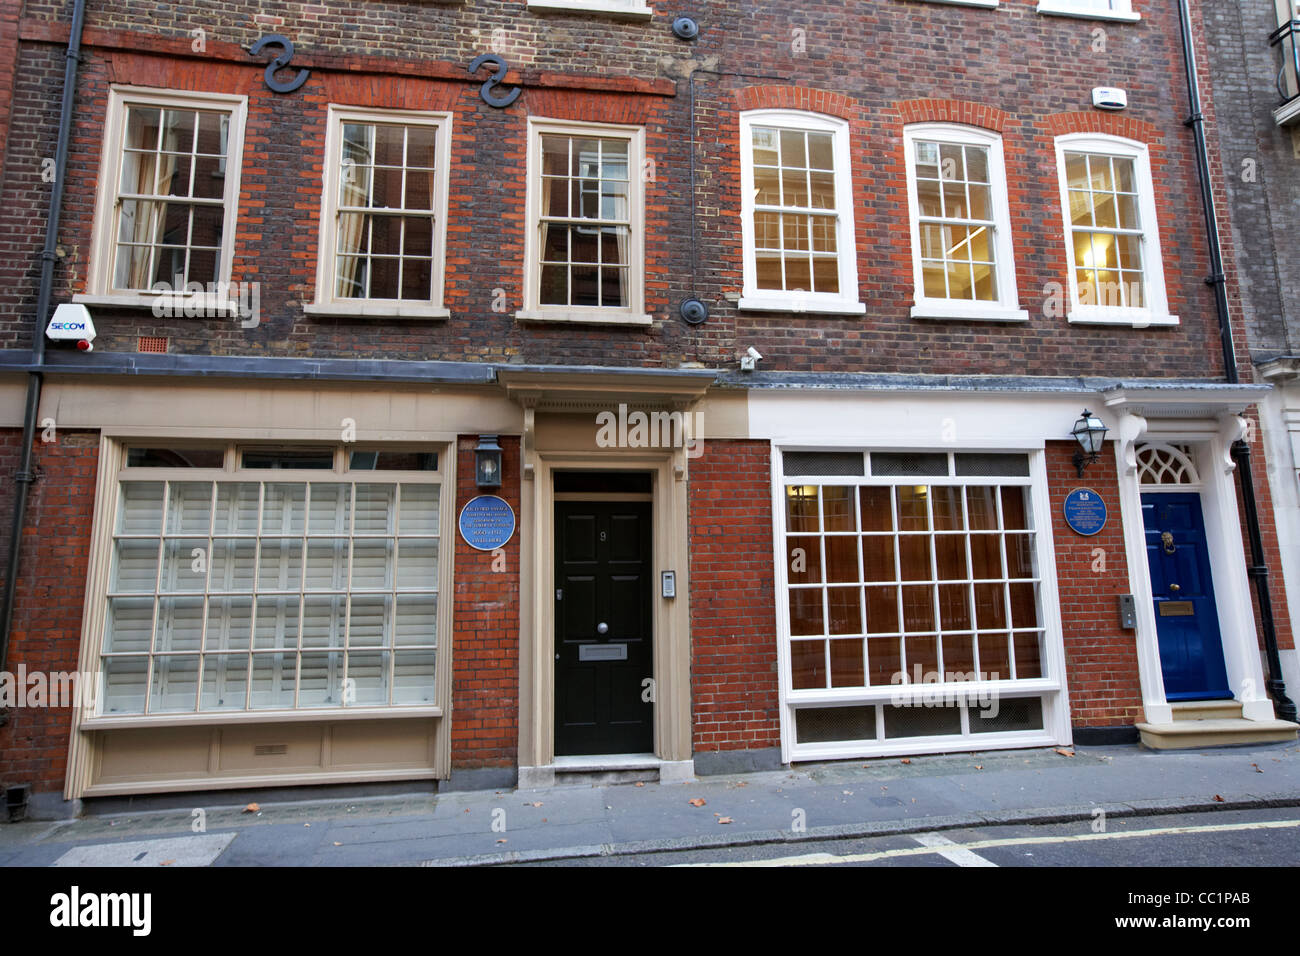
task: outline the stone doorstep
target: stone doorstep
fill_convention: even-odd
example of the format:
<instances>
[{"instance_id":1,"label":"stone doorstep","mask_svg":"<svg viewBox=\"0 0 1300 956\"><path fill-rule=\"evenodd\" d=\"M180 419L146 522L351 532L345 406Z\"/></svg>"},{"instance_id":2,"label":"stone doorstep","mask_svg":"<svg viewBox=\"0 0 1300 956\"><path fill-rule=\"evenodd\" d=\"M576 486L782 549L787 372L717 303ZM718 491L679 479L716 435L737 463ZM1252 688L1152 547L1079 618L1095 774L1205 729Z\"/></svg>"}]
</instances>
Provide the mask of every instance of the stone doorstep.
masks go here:
<instances>
[{"instance_id":1,"label":"stone doorstep","mask_svg":"<svg viewBox=\"0 0 1300 956\"><path fill-rule=\"evenodd\" d=\"M1237 719L1243 717L1242 703L1235 700L1207 700L1203 701L1185 701L1171 702L1173 721L1196 721L1210 719Z\"/></svg>"},{"instance_id":2,"label":"stone doorstep","mask_svg":"<svg viewBox=\"0 0 1300 956\"><path fill-rule=\"evenodd\" d=\"M1143 746L1157 750L1194 749L1212 747L1276 743L1296 740L1298 727L1293 723L1277 720L1256 721L1239 718L1216 718L1176 719L1172 722L1159 724L1137 723Z\"/></svg>"},{"instance_id":3,"label":"stone doorstep","mask_svg":"<svg viewBox=\"0 0 1300 956\"><path fill-rule=\"evenodd\" d=\"M546 789L559 786L582 786L587 787L639 782L680 783L694 778L693 761L665 761L651 754L628 754L573 757L557 757L550 766L524 767L519 768L519 789Z\"/></svg>"}]
</instances>

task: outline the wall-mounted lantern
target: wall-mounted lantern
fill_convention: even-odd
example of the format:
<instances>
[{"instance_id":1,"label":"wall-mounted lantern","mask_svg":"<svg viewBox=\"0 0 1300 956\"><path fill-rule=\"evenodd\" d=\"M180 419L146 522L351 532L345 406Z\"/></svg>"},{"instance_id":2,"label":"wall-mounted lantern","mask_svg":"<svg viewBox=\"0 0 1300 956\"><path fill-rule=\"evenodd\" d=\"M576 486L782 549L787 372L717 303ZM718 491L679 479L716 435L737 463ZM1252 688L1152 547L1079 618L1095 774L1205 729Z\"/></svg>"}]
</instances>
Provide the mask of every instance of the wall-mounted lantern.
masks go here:
<instances>
[{"instance_id":1,"label":"wall-mounted lantern","mask_svg":"<svg viewBox=\"0 0 1300 956\"><path fill-rule=\"evenodd\" d=\"M1080 479L1086 467L1098 461L1108 430L1104 423L1090 411L1086 409L1075 423L1072 432L1081 449L1075 451L1073 461Z\"/></svg>"},{"instance_id":2,"label":"wall-mounted lantern","mask_svg":"<svg viewBox=\"0 0 1300 956\"><path fill-rule=\"evenodd\" d=\"M475 476L477 486L481 488L496 488L501 486L502 462L502 450L498 442L498 435L480 435L478 444L475 449Z\"/></svg>"}]
</instances>

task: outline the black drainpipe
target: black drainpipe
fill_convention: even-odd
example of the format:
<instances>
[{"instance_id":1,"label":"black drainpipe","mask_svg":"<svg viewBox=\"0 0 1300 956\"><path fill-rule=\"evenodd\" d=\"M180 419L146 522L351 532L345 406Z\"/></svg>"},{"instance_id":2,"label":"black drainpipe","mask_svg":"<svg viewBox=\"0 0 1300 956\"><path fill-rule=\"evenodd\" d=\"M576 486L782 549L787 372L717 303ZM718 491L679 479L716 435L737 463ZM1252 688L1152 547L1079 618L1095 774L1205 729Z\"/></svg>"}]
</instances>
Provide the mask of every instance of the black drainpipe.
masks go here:
<instances>
[{"instance_id":1,"label":"black drainpipe","mask_svg":"<svg viewBox=\"0 0 1300 956\"><path fill-rule=\"evenodd\" d=\"M0 616L0 672L6 671L16 589L20 564L20 550L29 490L35 478L33 472L33 448L42 387L46 337L45 332L50 315L57 247L75 96L75 91L85 13L85 0L74 0L73 16L66 54L60 120L55 161L55 178L52 186L44 246L41 256L41 275L33 328L32 358L27 390L21 462L14 479L15 487L13 521ZM0 712L0 724L7 720L7 713Z\"/></svg>"},{"instance_id":2,"label":"black drainpipe","mask_svg":"<svg viewBox=\"0 0 1300 956\"><path fill-rule=\"evenodd\" d=\"M1178 0L1184 59L1191 114L1185 124L1193 130L1203 210L1206 222L1211 272L1206 282L1214 287L1226 379L1230 384L1239 382L1234 344L1230 323L1219 233L1211 188L1211 179L1198 79L1187 0ZM1251 563L1248 572L1255 584L1269 672L1266 687L1274 700L1276 714L1280 719L1295 722L1297 718L1296 706L1287 695L1283 679L1269 591L1268 573L1259 522L1248 443L1236 440L1231 450L1236 463L1251 552Z\"/></svg>"}]
</instances>

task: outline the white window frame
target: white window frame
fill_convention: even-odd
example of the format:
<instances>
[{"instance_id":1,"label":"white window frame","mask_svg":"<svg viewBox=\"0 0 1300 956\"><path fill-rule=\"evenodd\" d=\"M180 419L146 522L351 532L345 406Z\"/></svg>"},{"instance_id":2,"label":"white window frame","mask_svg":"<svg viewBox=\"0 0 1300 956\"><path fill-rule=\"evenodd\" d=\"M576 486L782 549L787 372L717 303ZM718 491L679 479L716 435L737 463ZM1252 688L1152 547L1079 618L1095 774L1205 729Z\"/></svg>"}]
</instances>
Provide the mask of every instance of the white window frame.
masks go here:
<instances>
[{"instance_id":1,"label":"white window frame","mask_svg":"<svg viewBox=\"0 0 1300 956\"><path fill-rule=\"evenodd\" d=\"M546 13L550 12L595 13L615 18L641 20L649 20L653 15L653 9L643 0L528 0L529 10Z\"/></svg>"},{"instance_id":2,"label":"white window frame","mask_svg":"<svg viewBox=\"0 0 1300 956\"><path fill-rule=\"evenodd\" d=\"M1032 448L996 445L940 448L926 445L873 447L813 445L773 442L771 460L776 628L778 651L778 688L783 762L1053 745L1068 742L1070 731L1067 684L1046 459L1041 442ZM785 487L794 484L809 486L894 486L914 484L937 486L1017 485L1028 489L1029 533L1034 535L1034 558L1037 568L1041 677L1007 680L793 690L792 638L789 621L790 575ZM879 735L882 725L877 714L877 737L873 740L798 743L795 732L796 710L807 707L854 706L883 706L901 701L921 700L928 689L966 695L993 692L1002 700L1033 696L1042 700L1043 729L969 734L966 714L961 735L887 738ZM954 454L992 452L1026 455L1030 472L1027 477L983 476L955 476L874 477L866 468L861 476L786 476L783 457L788 453L824 451L878 453L907 452Z\"/></svg>"},{"instance_id":3,"label":"white window frame","mask_svg":"<svg viewBox=\"0 0 1300 956\"><path fill-rule=\"evenodd\" d=\"M393 318L440 319L450 317L450 310L444 306L449 169L451 157L452 117L451 113L358 108L330 103L325 147L315 293L314 303L304 303L304 313L310 315ZM337 213L343 125L348 122L426 126L436 129L433 211L434 221L431 298L426 301L416 300L343 298L335 297Z\"/></svg>"},{"instance_id":4,"label":"white window frame","mask_svg":"<svg viewBox=\"0 0 1300 956\"><path fill-rule=\"evenodd\" d=\"M914 304L910 313L912 318L1014 322L1028 321L1028 311L1020 307L1017 285L1002 139L999 134L969 126L944 123L917 123L904 127L904 151L914 279ZM998 300L993 302L926 297L924 284L915 162L917 141L934 141L959 145L981 146L987 148L993 221L995 226L994 248L996 257Z\"/></svg>"},{"instance_id":5,"label":"white window frame","mask_svg":"<svg viewBox=\"0 0 1300 956\"><path fill-rule=\"evenodd\" d=\"M524 272L524 307L515 313L517 320L530 322L549 321L586 324L649 325L654 321L645 309L645 129L640 126L616 125L529 117L526 195L526 226ZM628 276L629 304L626 308L594 306L540 305L541 255L540 219L541 213L542 138L545 134L575 137L622 138L628 140L629 202Z\"/></svg>"},{"instance_id":6,"label":"white window frame","mask_svg":"<svg viewBox=\"0 0 1300 956\"><path fill-rule=\"evenodd\" d=\"M1068 321L1072 323L1130 326L1136 328L1179 325L1179 317L1169 313L1148 147L1143 143L1119 137L1093 133L1077 133L1056 137L1055 144L1064 243L1066 255L1069 297ZM1136 308L1081 303L1078 289L1065 157L1066 152L1094 153L1133 160L1138 196L1138 212L1143 229L1142 254L1147 307Z\"/></svg>"},{"instance_id":7,"label":"white window frame","mask_svg":"<svg viewBox=\"0 0 1300 956\"><path fill-rule=\"evenodd\" d=\"M116 254L118 195L124 153L127 107L140 106L163 109L213 110L230 112L223 200L224 212L220 275L216 285L228 286L231 280L240 193L244 137L247 118L247 97L200 92L183 92L131 86L111 86L105 119L86 293L73 296L73 301L84 304L152 308L167 303L169 315L239 315L239 303L226 294L205 292L116 290L112 284Z\"/></svg>"},{"instance_id":8,"label":"white window frame","mask_svg":"<svg viewBox=\"0 0 1300 956\"><path fill-rule=\"evenodd\" d=\"M452 662L453 561L455 524L455 442L341 445L333 441L306 441L263 446L258 443L218 438L206 440L126 435L105 440L109 472L101 472L92 547L98 563L87 590L86 628L83 632L82 669L94 677L97 690L84 701L80 724L86 731L156 726L247 724L386 718L439 717L449 712ZM439 489L439 535L409 535L438 538L436 645L433 704L360 704L325 706L301 705L284 709L219 709L138 713L105 713L103 645L107 621L117 517L121 504L121 485L131 480L150 482L360 483L437 485ZM129 467L127 463L128 447L188 448L224 447L223 464L220 468ZM267 447L293 451L294 447L329 448L333 457L332 469L279 470L242 468L241 453ZM439 455L436 471L351 469L350 454L357 450L389 452L432 451ZM349 542L362 539L352 528L348 531ZM348 584L347 595L365 592ZM153 681L147 677L146 696L153 692ZM203 684L197 676L196 703ZM193 652L199 656L212 654L204 649ZM402 537L395 528L393 540Z\"/></svg>"},{"instance_id":9,"label":"white window frame","mask_svg":"<svg viewBox=\"0 0 1300 956\"><path fill-rule=\"evenodd\" d=\"M737 306L743 310L863 315L866 311L866 305L859 301L858 252L855 239L852 171L848 121L820 114L802 111L764 109L740 113L740 152L744 270L743 292ZM839 293L797 293L784 290L759 289L757 283L756 250L754 221L755 207L752 131L755 126L780 128L808 132L832 133L833 141L839 275Z\"/></svg>"},{"instance_id":10,"label":"white window frame","mask_svg":"<svg viewBox=\"0 0 1300 956\"><path fill-rule=\"evenodd\" d=\"M1111 0L1111 10L1098 9L1078 0L1040 0L1037 6L1037 13L1044 14L1087 19L1135 22L1141 19L1141 15L1132 9L1132 0Z\"/></svg>"}]
</instances>

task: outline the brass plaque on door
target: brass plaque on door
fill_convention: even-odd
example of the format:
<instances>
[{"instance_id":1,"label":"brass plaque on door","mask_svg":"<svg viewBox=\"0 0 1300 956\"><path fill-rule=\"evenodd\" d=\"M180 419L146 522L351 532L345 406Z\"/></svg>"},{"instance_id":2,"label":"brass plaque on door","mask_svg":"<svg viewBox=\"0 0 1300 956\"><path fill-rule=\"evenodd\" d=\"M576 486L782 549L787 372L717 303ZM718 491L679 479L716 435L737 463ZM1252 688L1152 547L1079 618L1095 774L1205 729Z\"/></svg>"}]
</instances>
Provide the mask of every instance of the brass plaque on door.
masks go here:
<instances>
[{"instance_id":1,"label":"brass plaque on door","mask_svg":"<svg viewBox=\"0 0 1300 956\"><path fill-rule=\"evenodd\" d=\"M1192 601L1165 601L1160 604L1159 609L1160 616L1164 617L1169 616L1195 616L1194 605Z\"/></svg>"}]
</instances>

